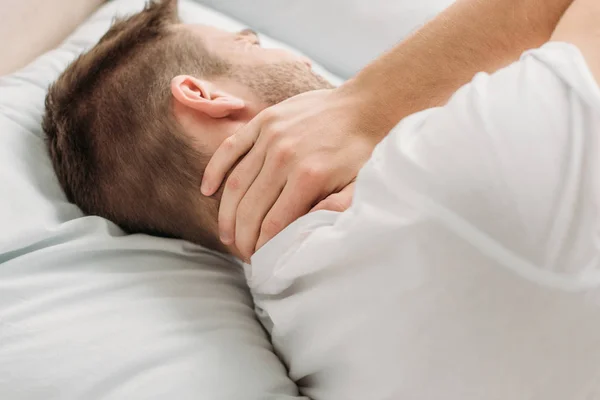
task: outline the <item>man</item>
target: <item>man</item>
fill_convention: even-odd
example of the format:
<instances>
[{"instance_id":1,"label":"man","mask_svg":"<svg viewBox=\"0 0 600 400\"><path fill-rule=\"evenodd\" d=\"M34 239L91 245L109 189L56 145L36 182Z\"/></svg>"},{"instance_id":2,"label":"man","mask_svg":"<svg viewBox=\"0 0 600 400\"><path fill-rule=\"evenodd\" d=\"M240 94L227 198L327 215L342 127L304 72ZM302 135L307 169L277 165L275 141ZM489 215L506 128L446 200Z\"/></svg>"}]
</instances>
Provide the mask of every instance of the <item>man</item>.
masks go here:
<instances>
[{"instance_id":1,"label":"man","mask_svg":"<svg viewBox=\"0 0 600 400\"><path fill-rule=\"evenodd\" d=\"M55 169L68 198L88 213L104 216L131 232L141 232L182 238L248 259L254 250L258 235L257 228L242 244L219 240L216 223L217 208L230 227L237 202L227 193L252 183L235 172L225 190L225 204L219 205L220 192L210 199L197 195L207 161L221 143L267 107L302 92L332 87L327 82L310 71L309 62L284 51L262 48L252 31L229 34L209 27L191 26L178 23L175 0L152 3L145 11L114 25L96 47L76 60L48 91L44 124ZM368 109L363 102L349 114L341 105L355 103L354 87L365 85L374 76L386 75L377 66L386 64L378 60L351 84L343 85L336 93L316 92L315 109L322 102L340 110L336 120L358 124L351 129L371 136L338 147L341 154L351 153L352 157L334 157L338 180L311 197L310 208L303 201L295 206L287 204L292 216L298 217L352 180L376 143L403 115L438 104L475 73L483 69L493 70L514 60L524 49L537 46L546 40L570 0L552 0L540 11L536 0L521 2L511 12L506 11L507 0L495 0L491 9L488 1L475 2L477 7L463 4L443 15L418 35L389 55L402 64L398 70L402 75L402 107L377 107L383 117L363 123L355 119ZM498 29L482 34L474 26L468 41L460 37L461 30L448 32L439 28L453 24L461 28L468 18L498 25ZM267 174L256 182L267 182L262 201L269 206L281 191L272 191L283 182L271 182ZM263 219L269 209L262 205L249 212L247 205L240 216L255 224ZM266 218L267 234L261 239L262 243L292 221ZM443 71L430 58L433 51L439 51L440 64L453 66ZM216 192L215 175L209 167L210 195ZM309 182L312 171L324 164L324 160L317 160L307 168ZM375 91L381 98L388 99L383 90L391 85L383 85ZM313 182L298 186L306 193L312 192ZM372 108L378 99L360 95ZM248 156L264 152L264 147L257 146ZM264 120L261 115L249 128ZM338 94L351 93L340 101ZM301 153L302 148L296 148L293 156ZM287 189L281 194L290 199ZM277 167L277 160L267 165ZM290 184L298 180L291 176Z\"/></svg>"},{"instance_id":2,"label":"man","mask_svg":"<svg viewBox=\"0 0 600 400\"><path fill-rule=\"evenodd\" d=\"M176 1L151 2L144 11L114 24L95 47L72 63L48 91L44 124L55 169L67 196L85 212L106 217L132 232L143 232L186 239L223 252L237 254L234 246L223 246L218 239L217 224L218 195L206 199L199 192L204 167L220 143L267 107L299 93L333 86L313 72L309 61L283 50L262 48L255 33L247 30L234 34L206 26L185 25L178 21Z\"/></svg>"},{"instance_id":3,"label":"man","mask_svg":"<svg viewBox=\"0 0 600 400\"><path fill-rule=\"evenodd\" d=\"M600 398L600 250L598 246L598 205L600 122L600 3L594 0L575 0L551 35L552 42L524 54L519 61L491 75L482 74L456 92L445 106L410 116L384 137L358 175L353 203L345 213L318 213L300 218L255 252L247 275L262 320L271 330L273 343L288 365L290 376L301 384L304 393L315 399L506 399L583 400ZM342 156L330 161L333 172L363 145L366 136L338 115L358 110L346 96L329 95L340 102L319 102L323 94L307 94L268 110L268 120L256 119L214 155L212 177L206 175L209 189L251 138L254 152L245 157L229 178L238 182L230 192L224 220L227 237L249 250L257 238L263 217L244 219L249 204L276 214L290 205L293 212L311 202L313 193L347 183L342 169L331 175L323 169L319 179L303 182L313 191L305 193L292 186L263 204L254 194L266 172L274 182L288 182L302 165L293 153L275 175L268 163L254 163L253 158L277 155L277 143L285 141L314 163L343 138ZM273 126L287 122L288 136L260 145L270 135ZM333 133L320 135L318 144L309 141L320 125L310 123L312 116ZM355 92L368 98L375 82ZM379 117L366 112L360 117L375 122Z\"/></svg>"},{"instance_id":4,"label":"man","mask_svg":"<svg viewBox=\"0 0 600 400\"><path fill-rule=\"evenodd\" d=\"M231 173L224 191L219 213L220 233L224 243L233 243L247 257L293 221L306 213L319 201L332 193L341 192L330 197L330 205L340 212L351 202L352 182L374 147L403 117L426 108L441 105L463 84L469 81L475 73L482 71L492 72L516 60L524 50L537 47L548 40L558 21L573 0L458 0L449 8L413 35L379 58L338 89L307 94L268 109L224 143L207 168L202 193L209 195L219 188L223 177L235 161L252 146L252 150ZM265 162L277 158L286 158L282 163Z\"/></svg>"},{"instance_id":5,"label":"man","mask_svg":"<svg viewBox=\"0 0 600 400\"><path fill-rule=\"evenodd\" d=\"M593 161L585 151L588 137L599 127L595 109L597 88L577 48L564 44L548 46L524 56L523 60L489 77L483 76L459 91L447 106L410 117L381 143L358 178L355 204L343 215L320 213L301 219L258 252L247 275L262 317L296 381L314 398L448 398L453 399L508 398L581 399L595 395L600 331L594 293L572 294L594 286L595 249L590 222L589 175L581 179L582 167ZM49 92L46 125L55 166L66 192L88 212L99 212L130 229L174 235L216 247L216 204L198 204L188 191L199 183L189 160L216 148L226 135L210 138L205 127L237 127L260 111L262 80L248 80L248 69L231 64L235 49L215 61L204 54L196 77L180 72L189 51L181 52L184 41L168 41L180 32L161 17L168 8L165 3L151 7L139 19L148 30L135 31L135 18L109 32L95 50L78 60ZM319 87L301 59L278 59L270 77L296 70L308 87ZM161 71L174 57L177 65L148 84L137 78L149 71ZM349 150L369 155L375 141L357 140ZM244 34L219 42L224 49L237 40L254 44ZM172 105L173 126L158 126L170 117L164 105ZM531 152L527 143L544 144L544 152ZM205 129L190 142L171 140L191 137L201 125ZM581 0L592 12L598 7L589 0ZM227 187L234 188L244 181L230 179ZM146 90L160 86L155 100ZM210 47L211 40L205 35L202 50ZM560 40L565 31L558 29L553 38ZM208 191L214 191L214 182L208 181ZM251 71L268 67L258 63ZM146 44L156 38L156 48ZM71 110L73 99L81 100Z\"/></svg>"}]
</instances>

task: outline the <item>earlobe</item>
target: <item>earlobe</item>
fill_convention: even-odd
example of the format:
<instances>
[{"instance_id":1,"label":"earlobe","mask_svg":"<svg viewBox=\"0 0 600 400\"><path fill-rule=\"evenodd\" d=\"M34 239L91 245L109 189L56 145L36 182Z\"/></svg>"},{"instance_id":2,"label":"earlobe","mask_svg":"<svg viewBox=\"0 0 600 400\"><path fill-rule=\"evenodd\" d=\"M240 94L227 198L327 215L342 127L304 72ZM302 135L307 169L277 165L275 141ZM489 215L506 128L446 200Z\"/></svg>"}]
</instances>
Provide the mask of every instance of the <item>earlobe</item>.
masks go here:
<instances>
[{"instance_id":1,"label":"earlobe","mask_svg":"<svg viewBox=\"0 0 600 400\"><path fill-rule=\"evenodd\" d=\"M179 75L172 79L171 84L171 92L175 100L186 107L205 114L210 117L215 118L223 118L229 116L232 112L245 108L244 100L218 89L210 82L187 75Z\"/></svg>"}]
</instances>

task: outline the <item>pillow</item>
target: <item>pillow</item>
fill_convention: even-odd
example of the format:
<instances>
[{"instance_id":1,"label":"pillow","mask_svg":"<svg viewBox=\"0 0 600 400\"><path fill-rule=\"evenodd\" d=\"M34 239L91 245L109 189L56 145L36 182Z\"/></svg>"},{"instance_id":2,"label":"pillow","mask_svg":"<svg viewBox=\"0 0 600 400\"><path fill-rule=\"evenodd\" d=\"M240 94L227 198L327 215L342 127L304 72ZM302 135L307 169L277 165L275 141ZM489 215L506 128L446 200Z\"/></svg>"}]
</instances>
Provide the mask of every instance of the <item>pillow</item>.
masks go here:
<instances>
[{"instance_id":1,"label":"pillow","mask_svg":"<svg viewBox=\"0 0 600 400\"><path fill-rule=\"evenodd\" d=\"M304 0L300 1L260 0L198 0L202 3L229 14L247 23L254 28L286 42L303 51L331 71L347 79L363 68L366 64L391 47L455 1L453 0L368 0Z\"/></svg>"},{"instance_id":2,"label":"pillow","mask_svg":"<svg viewBox=\"0 0 600 400\"><path fill-rule=\"evenodd\" d=\"M107 4L79 28L58 48L42 56L17 73L0 78L0 181L3 185L0 200L0 320L0 396L3 400L136 399L298 399L297 388L276 356L253 311L253 306L240 266L232 259L182 241L139 235L127 235L111 222L98 217L86 216L74 205L68 202L60 188L48 157L40 124L47 87L79 52L94 44L108 28L115 14L136 12L142 8L144 0L117 0ZM180 11L184 20L207 23L229 29L241 29L240 24L222 15L189 1L180 1ZM262 38L269 46L278 43Z\"/></svg>"}]
</instances>

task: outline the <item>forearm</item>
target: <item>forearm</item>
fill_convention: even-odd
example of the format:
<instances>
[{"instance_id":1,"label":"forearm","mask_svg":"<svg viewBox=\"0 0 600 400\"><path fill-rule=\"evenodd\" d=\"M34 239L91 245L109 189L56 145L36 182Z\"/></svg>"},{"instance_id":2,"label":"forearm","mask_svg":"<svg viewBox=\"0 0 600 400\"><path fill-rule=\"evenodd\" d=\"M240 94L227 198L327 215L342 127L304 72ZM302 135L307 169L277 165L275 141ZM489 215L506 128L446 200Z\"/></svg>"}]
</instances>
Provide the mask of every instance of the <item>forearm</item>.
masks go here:
<instances>
[{"instance_id":1,"label":"forearm","mask_svg":"<svg viewBox=\"0 0 600 400\"><path fill-rule=\"evenodd\" d=\"M458 88L467 82L479 71L492 72L514 61L526 49L537 47L549 39L559 20L573 0L458 0L457 2L410 37L372 63L340 89L359 100L362 117L368 120L368 130L378 141L405 116L424 109L443 104Z\"/></svg>"},{"instance_id":2,"label":"forearm","mask_svg":"<svg viewBox=\"0 0 600 400\"><path fill-rule=\"evenodd\" d=\"M575 0L572 5L567 11L554 32L551 39L555 41L562 41L571 43L577 46L585 58L589 68L598 83L600 83L600 27L598 23L600 20L600 3L596 0Z\"/></svg>"},{"instance_id":3,"label":"forearm","mask_svg":"<svg viewBox=\"0 0 600 400\"><path fill-rule=\"evenodd\" d=\"M0 64L0 75L10 73L28 63L42 53L56 46L89 15L99 7L105 0L80 0L76 1L66 0L27 0L23 1L5 0L0 0L0 37L6 38L0 42L0 53L2 57Z\"/></svg>"}]
</instances>

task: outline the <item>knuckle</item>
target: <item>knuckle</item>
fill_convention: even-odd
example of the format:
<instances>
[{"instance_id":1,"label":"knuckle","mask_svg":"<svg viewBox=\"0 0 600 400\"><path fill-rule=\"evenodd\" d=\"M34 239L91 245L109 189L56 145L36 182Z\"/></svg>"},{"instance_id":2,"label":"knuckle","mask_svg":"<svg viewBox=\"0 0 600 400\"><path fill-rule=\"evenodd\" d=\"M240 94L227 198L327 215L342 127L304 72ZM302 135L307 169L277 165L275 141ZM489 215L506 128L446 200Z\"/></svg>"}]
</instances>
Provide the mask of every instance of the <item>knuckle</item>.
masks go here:
<instances>
[{"instance_id":1,"label":"knuckle","mask_svg":"<svg viewBox=\"0 0 600 400\"><path fill-rule=\"evenodd\" d=\"M269 127L268 132L269 144L272 145L278 141L284 136L285 132L282 126L278 124L273 124L273 125Z\"/></svg>"},{"instance_id":2,"label":"knuckle","mask_svg":"<svg viewBox=\"0 0 600 400\"><path fill-rule=\"evenodd\" d=\"M290 161L294 154L294 148L291 144L287 143L281 143L276 146L275 151L275 155L274 153L276 163L280 167L286 164Z\"/></svg>"},{"instance_id":3,"label":"knuckle","mask_svg":"<svg viewBox=\"0 0 600 400\"><path fill-rule=\"evenodd\" d=\"M221 146L222 146L223 149L229 152L233 150L234 149L236 144L236 140L234 136L230 136L223 141Z\"/></svg>"},{"instance_id":4,"label":"knuckle","mask_svg":"<svg viewBox=\"0 0 600 400\"><path fill-rule=\"evenodd\" d=\"M231 191L236 191L240 188L241 184L241 181L239 177L235 175L232 175L227 179L226 184L226 188L230 190Z\"/></svg>"},{"instance_id":5,"label":"knuckle","mask_svg":"<svg viewBox=\"0 0 600 400\"><path fill-rule=\"evenodd\" d=\"M277 114L273 108L273 106L262 111L262 116L263 124L267 125L273 123L276 119L277 121Z\"/></svg>"},{"instance_id":6,"label":"knuckle","mask_svg":"<svg viewBox=\"0 0 600 400\"><path fill-rule=\"evenodd\" d=\"M299 179L301 183L308 184L317 183L322 181L325 177L326 171L325 169L315 164L304 164L299 167Z\"/></svg>"}]
</instances>

